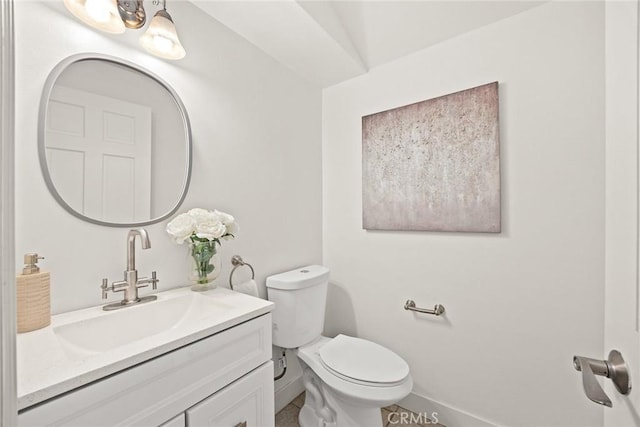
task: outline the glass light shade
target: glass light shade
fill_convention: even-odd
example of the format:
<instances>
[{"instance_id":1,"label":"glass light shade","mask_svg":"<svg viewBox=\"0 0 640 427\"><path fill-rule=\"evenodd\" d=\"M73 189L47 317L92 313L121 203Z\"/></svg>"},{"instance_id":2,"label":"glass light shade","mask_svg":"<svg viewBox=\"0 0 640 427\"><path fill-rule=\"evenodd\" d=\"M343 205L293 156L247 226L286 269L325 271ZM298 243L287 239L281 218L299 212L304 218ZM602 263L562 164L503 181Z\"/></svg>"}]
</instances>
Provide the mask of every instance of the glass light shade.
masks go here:
<instances>
[{"instance_id":1,"label":"glass light shade","mask_svg":"<svg viewBox=\"0 0 640 427\"><path fill-rule=\"evenodd\" d=\"M140 42L145 49L155 55L167 59L182 59L186 54L185 50L179 41L175 26L169 14L164 10L159 10L152 19L147 30L140 39Z\"/></svg>"},{"instance_id":2,"label":"glass light shade","mask_svg":"<svg viewBox=\"0 0 640 427\"><path fill-rule=\"evenodd\" d=\"M72 14L85 23L95 28L108 33L117 34L125 33L125 27L117 9L117 5L116 0L64 0L65 6Z\"/></svg>"}]
</instances>

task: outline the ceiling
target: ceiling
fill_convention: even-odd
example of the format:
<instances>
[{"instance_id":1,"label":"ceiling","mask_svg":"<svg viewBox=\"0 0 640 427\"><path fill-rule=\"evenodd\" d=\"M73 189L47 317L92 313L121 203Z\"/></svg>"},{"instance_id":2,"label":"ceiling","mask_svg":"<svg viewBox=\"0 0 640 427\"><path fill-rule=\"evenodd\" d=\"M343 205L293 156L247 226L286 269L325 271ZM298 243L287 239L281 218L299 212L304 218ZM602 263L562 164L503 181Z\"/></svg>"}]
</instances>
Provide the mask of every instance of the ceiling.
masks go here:
<instances>
[{"instance_id":1,"label":"ceiling","mask_svg":"<svg viewBox=\"0 0 640 427\"><path fill-rule=\"evenodd\" d=\"M455 0L442 1L420 0L405 1L355 0L265 0L247 1L191 0L194 4L211 16L298 74L322 87L327 87L365 73L371 68L385 63L459 35L538 6L546 1L508 0L504 1L478 0L459 1Z\"/></svg>"}]
</instances>

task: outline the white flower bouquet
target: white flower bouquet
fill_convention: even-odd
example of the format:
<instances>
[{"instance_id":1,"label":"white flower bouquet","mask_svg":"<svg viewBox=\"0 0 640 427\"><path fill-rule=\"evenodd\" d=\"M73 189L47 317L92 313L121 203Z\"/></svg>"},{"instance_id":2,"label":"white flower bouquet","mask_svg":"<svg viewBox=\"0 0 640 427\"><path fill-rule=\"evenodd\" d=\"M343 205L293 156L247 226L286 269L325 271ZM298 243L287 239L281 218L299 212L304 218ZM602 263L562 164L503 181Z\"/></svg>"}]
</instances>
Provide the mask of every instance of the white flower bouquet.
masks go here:
<instances>
[{"instance_id":1,"label":"white flower bouquet","mask_svg":"<svg viewBox=\"0 0 640 427\"><path fill-rule=\"evenodd\" d=\"M211 261L212 257L217 253L216 245L221 245L221 239L228 240L234 238L239 230L239 226L235 221L234 217L226 213L215 210L209 210L198 208L194 208L185 213L180 214L174 218L167 224L166 231L176 243L183 244L186 240L190 245L190 255L194 263L195 281L199 284L206 284L216 278L219 273Z\"/></svg>"}]
</instances>

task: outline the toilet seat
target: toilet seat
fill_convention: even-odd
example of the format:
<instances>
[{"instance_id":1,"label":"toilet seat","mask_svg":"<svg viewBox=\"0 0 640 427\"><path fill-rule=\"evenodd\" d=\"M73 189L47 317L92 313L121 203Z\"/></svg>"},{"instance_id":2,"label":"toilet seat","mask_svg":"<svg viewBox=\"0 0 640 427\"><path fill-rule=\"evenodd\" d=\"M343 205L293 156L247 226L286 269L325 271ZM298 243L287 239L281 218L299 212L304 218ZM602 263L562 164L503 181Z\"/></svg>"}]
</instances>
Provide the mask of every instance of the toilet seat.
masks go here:
<instances>
[{"instance_id":1,"label":"toilet seat","mask_svg":"<svg viewBox=\"0 0 640 427\"><path fill-rule=\"evenodd\" d=\"M335 339L321 336L311 342L294 350L294 354L298 357L302 364L303 370L309 369L318 376L323 385L323 389L328 393L334 393L342 399L348 401L352 404L380 408L398 402L409 394L413 387L413 381L410 373L402 380L397 383L376 383L356 380L338 373L332 368L326 367L326 362L322 361L319 353L323 348ZM340 337L339 342L344 340Z\"/></svg>"},{"instance_id":2,"label":"toilet seat","mask_svg":"<svg viewBox=\"0 0 640 427\"><path fill-rule=\"evenodd\" d=\"M409 375L409 366L403 359L390 350L376 343L366 340L340 334L321 347L318 351L320 362L328 371L344 380L366 386L380 386L387 387L401 384Z\"/></svg>"}]
</instances>

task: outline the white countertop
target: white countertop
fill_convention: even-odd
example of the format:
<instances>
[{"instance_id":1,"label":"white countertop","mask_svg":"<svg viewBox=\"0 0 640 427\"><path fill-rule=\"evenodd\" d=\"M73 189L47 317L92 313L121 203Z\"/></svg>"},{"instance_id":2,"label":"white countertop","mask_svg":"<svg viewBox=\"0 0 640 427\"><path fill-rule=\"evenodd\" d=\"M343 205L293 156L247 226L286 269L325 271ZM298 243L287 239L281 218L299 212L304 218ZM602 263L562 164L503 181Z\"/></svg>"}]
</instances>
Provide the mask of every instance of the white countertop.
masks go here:
<instances>
[{"instance_id":1,"label":"white countertop","mask_svg":"<svg viewBox=\"0 0 640 427\"><path fill-rule=\"evenodd\" d=\"M206 315L182 321L166 330L104 351L96 352L69 350L70 346L57 336L53 329L76 322L101 317L108 323L109 317L128 310L135 310L153 302L109 312L102 310L102 305L53 316L51 325L42 329L17 335L17 372L18 410L23 409L160 355L272 311L274 303L223 288L218 288L202 293L196 293L185 287L158 293L158 301L164 301L190 294L199 294L210 298L216 308L207 311ZM114 327L113 334L118 334L118 330Z\"/></svg>"}]
</instances>

